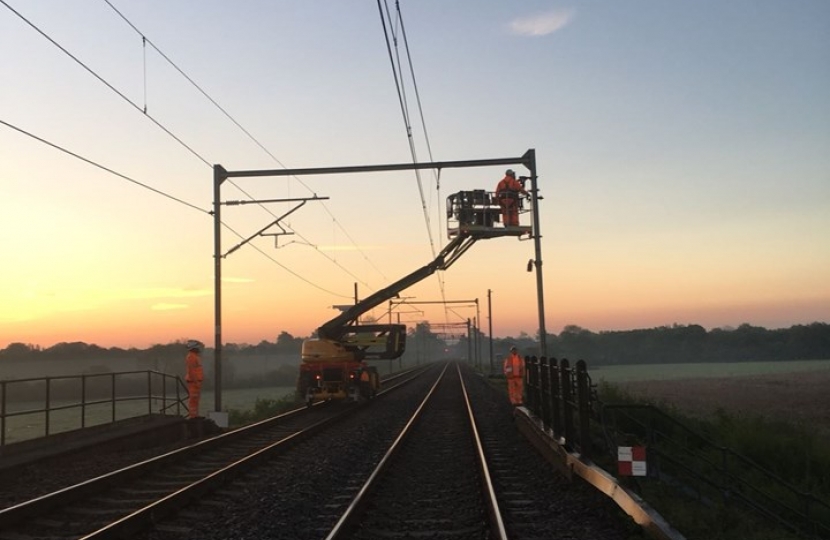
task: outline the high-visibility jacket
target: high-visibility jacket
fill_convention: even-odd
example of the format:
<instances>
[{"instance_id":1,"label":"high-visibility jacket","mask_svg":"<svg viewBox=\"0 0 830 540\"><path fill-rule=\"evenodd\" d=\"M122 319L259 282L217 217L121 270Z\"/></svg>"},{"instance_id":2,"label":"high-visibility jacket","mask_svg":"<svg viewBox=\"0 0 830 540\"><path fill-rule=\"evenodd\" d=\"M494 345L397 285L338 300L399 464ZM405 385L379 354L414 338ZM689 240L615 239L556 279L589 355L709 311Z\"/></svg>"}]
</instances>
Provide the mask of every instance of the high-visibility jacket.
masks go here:
<instances>
[{"instance_id":1,"label":"high-visibility jacket","mask_svg":"<svg viewBox=\"0 0 830 540\"><path fill-rule=\"evenodd\" d=\"M201 383L204 377L203 370L200 360L200 355L194 351L189 351L186 357L186 382L191 383Z\"/></svg>"},{"instance_id":2,"label":"high-visibility jacket","mask_svg":"<svg viewBox=\"0 0 830 540\"><path fill-rule=\"evenodd\" d=\"M506 378L524 378L524 359L516 353L511 353L504 359L503 371Z\"/></svg>"},{"instance_id":3,"label":"high-visibility jacket","mask_svg":"<svg viewBox=\"0 0 830 540\"><path fill-rule=\"evenodd\" d=\"M508 175L506 175L498 184L496 190L496 195L499 200L505 199L506 200L513 200L517 198L519 193L525 194L527 193L520 182L514 178Z\"/></svg>"}]
</instances>

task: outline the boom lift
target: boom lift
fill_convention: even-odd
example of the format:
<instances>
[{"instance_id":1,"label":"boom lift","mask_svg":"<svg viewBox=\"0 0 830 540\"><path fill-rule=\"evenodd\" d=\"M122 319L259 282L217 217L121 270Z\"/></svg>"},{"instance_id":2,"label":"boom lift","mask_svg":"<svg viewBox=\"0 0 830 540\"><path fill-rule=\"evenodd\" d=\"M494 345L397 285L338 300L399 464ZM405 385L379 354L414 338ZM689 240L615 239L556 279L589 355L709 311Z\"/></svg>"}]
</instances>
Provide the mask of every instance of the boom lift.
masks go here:
<instances>
[{"instance_id":1,"label":"boom lift","mask_svg":"<svg viewBox=\"0 0 830 540\"><path fill-rule=\"evenodd\" d=\"M507 227L496 226L500 219L500 210L492 192L476 190L458 192L447 198L448 233L450 241L432 262L358 302L318 328L317 337L306 340L302 346L302 357L297 390L298 396L310 406L317 400L373 398L380 386L377 368L365 364L368 359L390 360L398 358L405 352L406 326L401 324L359 324L360 316L438 271L447 269L478 240L503 236L527 236L532 232L529 226Z\"/></svg>"}]
</instances>

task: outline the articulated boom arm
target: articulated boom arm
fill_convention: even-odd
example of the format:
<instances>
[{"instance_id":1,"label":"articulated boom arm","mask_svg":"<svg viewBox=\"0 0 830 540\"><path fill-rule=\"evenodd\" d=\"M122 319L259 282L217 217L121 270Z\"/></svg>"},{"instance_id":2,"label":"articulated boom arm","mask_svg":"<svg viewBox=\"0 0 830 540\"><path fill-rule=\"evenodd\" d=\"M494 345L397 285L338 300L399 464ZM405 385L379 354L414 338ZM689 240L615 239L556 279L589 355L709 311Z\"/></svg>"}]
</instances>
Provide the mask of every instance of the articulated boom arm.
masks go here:
<instances>
[{"instance_id":1,"label":"articulated boom arm","mask_svg":"<svg viewBox=\"0 0 830 540\"><path fill-rule=\"evenodd\" d=\"M452 239L432 262L371 295L324 324L318 330L319 338L339 340L345 330L356 321L361 315L389 299L394 297L404 290L431 275L438 270L446 270L465 252L474 244L478 237L470 235L459 235Z\"/></svg>"}]
</instances>

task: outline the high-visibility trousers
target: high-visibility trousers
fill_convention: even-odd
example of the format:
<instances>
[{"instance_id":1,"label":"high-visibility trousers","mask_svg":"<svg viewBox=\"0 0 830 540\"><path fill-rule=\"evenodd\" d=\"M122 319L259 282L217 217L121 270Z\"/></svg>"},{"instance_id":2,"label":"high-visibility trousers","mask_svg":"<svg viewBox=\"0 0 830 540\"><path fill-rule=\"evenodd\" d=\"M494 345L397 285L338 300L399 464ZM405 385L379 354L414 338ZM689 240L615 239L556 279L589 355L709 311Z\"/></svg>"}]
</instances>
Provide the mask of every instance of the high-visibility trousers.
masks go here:
<instances>
[{"instance_id":1,"label":"high-visibility trousers","mask_svg":"<svg viewBox=\"0 0 830 540\"><path fill-rule=\"evenodd\" d=\"M523 377L511 377L507 379L508 393L511 404L515 405L519 405L523 404Z\"/></svg>"},{"instance_id":2,"label":"high-visibility trousers","mask_svg":"<svg viewBox=\"0 0 830 540\"><path fill-rule=\"evenodd\" d=\"M518 211L518 206L517 201L511 198L503 198L499 200L502 212L502 217L504 226L519 226Z\"/></svg>"},{"instance_id":3,"label":"high-visibility trousers","mask_svg":"<svg viewBox=\"0 0 830 540\"><path fill-rule=\"evenodd\" d=\"M202 382L188 382L188 387L189 397L188 418L196 418L199 414L199 407L201 388Z\"/></svg>"}]
</instances>

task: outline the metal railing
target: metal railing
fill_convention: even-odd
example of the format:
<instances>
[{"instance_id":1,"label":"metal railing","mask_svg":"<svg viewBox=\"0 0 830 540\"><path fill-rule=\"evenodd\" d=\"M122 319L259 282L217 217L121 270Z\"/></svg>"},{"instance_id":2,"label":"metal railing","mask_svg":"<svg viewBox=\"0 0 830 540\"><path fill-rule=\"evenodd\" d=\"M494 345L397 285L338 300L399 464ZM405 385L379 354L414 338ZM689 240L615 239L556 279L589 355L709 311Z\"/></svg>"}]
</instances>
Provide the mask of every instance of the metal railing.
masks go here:
<instances>
[{"instance_id":1,"label":"metal railing","mask_svg":"<svg viewBox=\"0 0 830 540\"><path fill-rule=\"evenodd\" d=\"M145 414L182 415L187 411L186 400L189 396L186 386L179 376L149 370L5 380L0 380L0 452L9 443L102 424ZM9 438L9 430L12 423L28 428L34 435Z\"/></svg>"},{"instance_id":2,"label":"metal railing","mask_svg":"<svg viewBox=\"0 0 830 540\"><path fill-rule=\"evenodd\" d=\"M569 450L579 452L581 460L590 462L595 455L598 461L611 464L610 469L616 464L618 446L641 445L647 447L647 469L649 478L663 482L694 496L705 503L739 506L750 509L792 531L820 538L830 538L830 504L800 489L749 459L701 435L652 405L606 404L599 400L584 361L579 360L573 368L567 359L527 356L525 360L526 368L525 404L531 413L539 419L557 442Z\"/></svg>"},{"instance_id":3,"label":"metal railing","mask_svg":"<svg viewBox=\"0 0 830 540\"><path fill-rule=\"evenodd\" d=\"M525 358L526 368L526 400L527 408L542 420L545 429L550 430L554 438L559 440L570 450L578 451L583 458L590 459L592 452L590 429L590 422L595 395L594 389L584 361L580 359L573 368L567 359L559 360L552 358L530 356Z\"/></svg>"}]
</instances>

